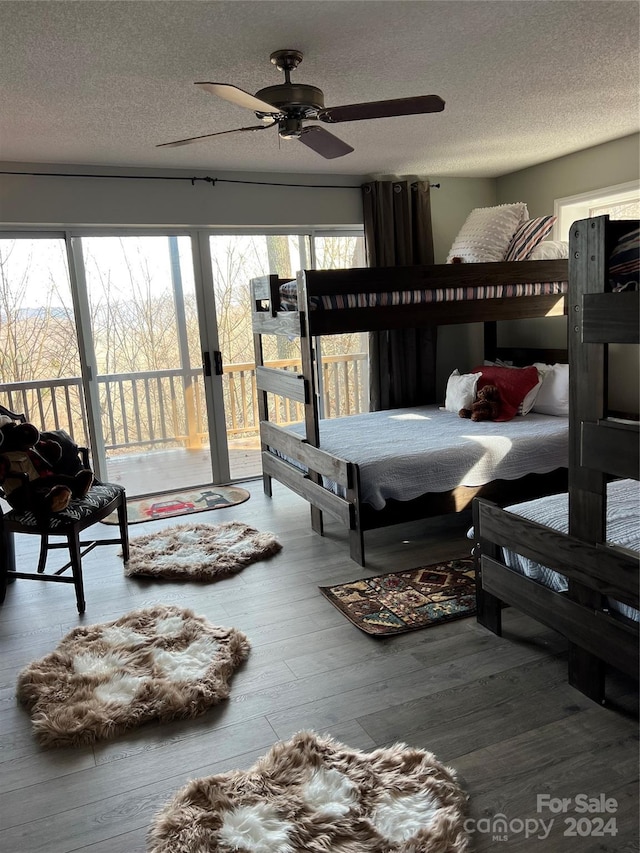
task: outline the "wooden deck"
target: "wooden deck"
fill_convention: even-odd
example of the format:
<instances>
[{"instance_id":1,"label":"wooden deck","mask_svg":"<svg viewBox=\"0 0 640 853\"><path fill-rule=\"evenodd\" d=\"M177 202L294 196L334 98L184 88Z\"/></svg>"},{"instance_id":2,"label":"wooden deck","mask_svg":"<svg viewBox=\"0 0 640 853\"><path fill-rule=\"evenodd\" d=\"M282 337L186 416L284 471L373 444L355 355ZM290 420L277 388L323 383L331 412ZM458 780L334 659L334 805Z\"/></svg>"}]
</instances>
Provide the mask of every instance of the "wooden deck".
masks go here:
<instances>
[{"instance_id":1,"label":"wooden deck","mask_svg":"<svg viewBox=\"0 0 640 853\"><path fill-rule=\"evenodd\" d=\"M212 482L210 452L208 448L193 450L182 448L169 450L161 450L144 453L124 454L110 459L108 465L108 481L123 485L129 497L159 493L184 488L210 484ZM258 439L232 442L229 443L229 449L231 480L235 482L262 476L261 457Z\"/></svg>"}]
</instances>

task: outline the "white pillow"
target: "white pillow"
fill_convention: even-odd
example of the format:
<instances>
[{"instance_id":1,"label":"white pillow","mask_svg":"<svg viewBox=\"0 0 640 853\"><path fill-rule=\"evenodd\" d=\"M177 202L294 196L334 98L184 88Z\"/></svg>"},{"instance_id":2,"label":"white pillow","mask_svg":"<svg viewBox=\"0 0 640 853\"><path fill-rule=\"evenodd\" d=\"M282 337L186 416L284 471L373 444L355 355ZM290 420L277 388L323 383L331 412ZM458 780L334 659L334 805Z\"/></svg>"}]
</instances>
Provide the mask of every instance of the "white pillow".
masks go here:
<instances>
[{"instance_id":1,"label":"white pillow","mask_svg":"<svg viewBox=\"0 0 640 853\"><path fill-rule=\"evenodd\" d=\"M519 407L517 414L524 416L528 414L533 408L543 384L543 377L539 369L538 371L539 380L536 386L529 391L523 400Z\"/></svg>"},{"instance_id":2,"label":"white pillow","mask_svg":"<svg viewBox=\"0 0 640 853\"><path fill-rule=\"evenodd\" d=\"M560 241L548 240L540 243L532 250L528 256L527 260L563 259L569 258L569 245L568 241Z\"/></svg>"},{"instance_id":3,"label":"white pillow","mask_svg":"<svg viewBox=\"0 0 640 853\"><path fill-rule=\"evenodd\" d=\"M452 412L458 413L461 408L470 408L476 397L477 384L481 374L480 373L466 374L461 375L456 368L449 377L446 390L444 410Z\"/></svg>"},{"instance_id":4,"label":"white pillow","mask_svg":"<svg viewBox=\"0 0 640 853\"><path fill-rule=\"evenodd\" d=\"M447 263L452 263L454 258L458 258L467 263L503 261L512 238L521 224L529 218L526 203L505 204L486 208L477 208L471 211L454 241L447 257Z\"/></svg>"},{"instance_id":5,"label":"white pillow","mask_svg":"<svg viewBox=\"0 0 640 853\"><path fill-rule=\"evenodd\" d=\"M569 411L569 364L558 364L548 365L540 363L534 365L543 376L542 385L533 406L533 412L556 416L568 417Z\"/></svg>"}]
</instances>

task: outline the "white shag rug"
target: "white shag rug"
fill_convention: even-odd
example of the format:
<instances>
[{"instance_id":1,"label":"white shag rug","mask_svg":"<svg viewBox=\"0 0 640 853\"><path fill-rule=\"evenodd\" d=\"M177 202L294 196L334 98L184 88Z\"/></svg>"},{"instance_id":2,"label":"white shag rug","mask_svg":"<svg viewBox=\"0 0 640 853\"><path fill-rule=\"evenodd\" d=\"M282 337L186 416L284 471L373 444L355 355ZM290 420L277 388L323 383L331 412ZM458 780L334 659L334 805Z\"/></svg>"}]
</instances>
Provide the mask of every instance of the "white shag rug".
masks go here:
<instances>
[{"instance_id":1,"label":"white shag rug","mask_svg":"<svg viewBox=\"0 0 640 853\"><path fill-rule=\"evenodd\" d=\"M18 677L17 697L29 710L37 738L44 745L62 746L88 744L100 739L111 738L128 729L154 719L163 721L197 716L229 695L229 681L234 671L248 657L250 645L245 635L236 629L216 626L191 611L171 606L159 605L134 611L112 622L77 628L66 635L52 653L28 665Z\"/></svg>"},{"instance_id":2,"label":"white shag rug","mask_svg":"<svg viewBox=\"0 0 640 853\"><path fill-rule=\"evenodd\" d=\"M431 753L400 744L366 753L354 750L330 738L303 731L289 741L276 743L252 768L190 781L156 817L148 834L148 853L233 853L421 853L461 853L468 850L468 835L464 828L466 796L457 783L454 771L442 765Z\"/></svg>"},{"instance_id":3,"label":"white shag rug","mask_svg":"<svg viewBox=\"0 0 640 853\"><path fill-rule=\"evenodd\" d=\"M277 553L283 547L272 533L262 533L246 524L236 521L214 525L193 523L173 526L155 533L135 537L130 540L130 557L124 567L125 576L142 576L174 580L210 581L239 571L249 564Z\"/></svg>"}]
</instances>

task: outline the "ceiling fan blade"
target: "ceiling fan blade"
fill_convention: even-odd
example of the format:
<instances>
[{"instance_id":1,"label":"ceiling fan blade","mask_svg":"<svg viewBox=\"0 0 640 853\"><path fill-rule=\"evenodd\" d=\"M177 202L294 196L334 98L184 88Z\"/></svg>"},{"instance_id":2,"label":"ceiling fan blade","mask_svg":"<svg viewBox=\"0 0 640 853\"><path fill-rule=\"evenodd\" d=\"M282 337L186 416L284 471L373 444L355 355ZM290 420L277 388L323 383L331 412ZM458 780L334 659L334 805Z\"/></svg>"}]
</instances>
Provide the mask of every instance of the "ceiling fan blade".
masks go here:
<instances>
[{"instance_id":1,"label":"ceiling fan blade","mask_svg":"<svg viewBox=\"0 0 640 853\"><path fill-rule=\"evenodd\" d=\"M195 84L205 91L216 95L230 102L257 112L272 114L281 114L280 109L259 99L247 92L233 85L213 82L196 82Z\"/></svg>"},{"instance_id":2,"label":"ceiling fan blade","mask_svg":"<svg viewBox=\"0 0 640 853\"><path fill-rule=\"evenodd\" d=\"M326 159L332 159L346 155L354 150L352 147L320 126L314 125L303 128L299 141Z\"/></svg>"},{"instance_id":3,"label":"ceiling fan blade","mask_svg":"<svg viewBox=\"0 0 640 853\"><path fill-rule=\"evenodd\" d=\"M428 113L437 112L444 110L445 103L437 94L379 101L335 107L329 107L319 111L318 119L324 122L332 123Z\"/></svg>"},{"instance_id":4,"label":"ceiling fan blade","mask_svg":"<svg viewBox=\"0 0 640 853\"><path fill-rule=\"evenodd\" d=\"M197 141L221 135L240 132L263 130L270 127L272 127L277 123L273 122L272 124L264 124L233 129L209 134L201 135L156 145L155 147L178 147L184 145L190 144Z\"/></svg>"}]
</instances>

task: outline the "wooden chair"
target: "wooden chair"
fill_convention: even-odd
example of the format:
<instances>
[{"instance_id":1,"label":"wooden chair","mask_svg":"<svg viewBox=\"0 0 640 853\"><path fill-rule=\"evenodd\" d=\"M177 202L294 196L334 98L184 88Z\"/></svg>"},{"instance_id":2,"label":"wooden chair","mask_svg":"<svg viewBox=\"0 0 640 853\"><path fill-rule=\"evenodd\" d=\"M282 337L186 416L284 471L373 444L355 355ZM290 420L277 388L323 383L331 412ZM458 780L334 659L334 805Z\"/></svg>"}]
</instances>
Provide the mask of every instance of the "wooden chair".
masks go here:
<instances>
[{"instance_id":1,"label":"wooden chair","mask_svg":"<svg viewBox=\"0 0 640 853\"><path fill-rule=\"evenodd\" d=\"M78 611L82 615L85 611L85 605L82 569L82 557L99 545L121 544L123 561L129 560L129 547L125 488L118 485L95 480L85 498L73 499L64 511L51 514L44 522L29 511L11 510L5 513L0 505L0 604L4 601L7 584L18 578L74 584ZM40 553L36 572L17 571L16 567L14 533L40 535ZM102 520L114 511L118 511L119 537L81 540L80 535L84 530ZM61 568L45 574L46 559L52 549L68 548L70 560ZM0 413L22 422L26 421L25 415L13 413L0 404ZM79 447L78 451L83 467L89 468L89 456L87 448ZM64 537L67 542L51 542L51 537ZM72 575L64 575L70 568ZM5 496L0 488L0 498Z\"/></svg>"}]
</instances>

